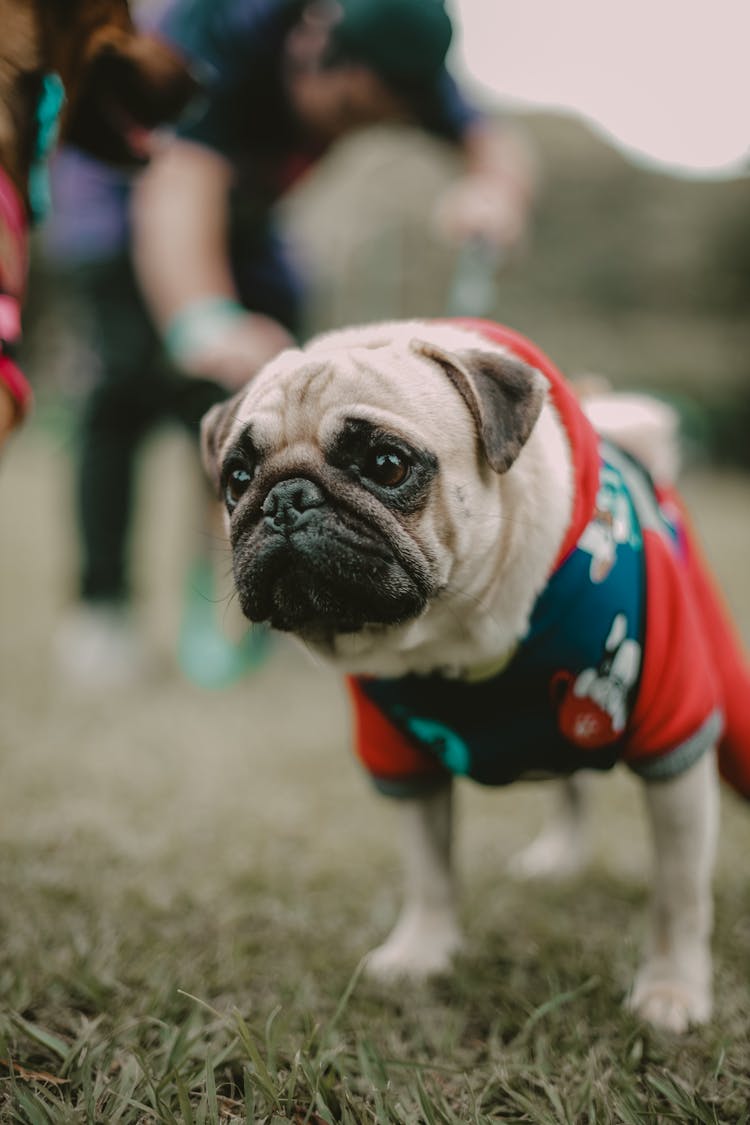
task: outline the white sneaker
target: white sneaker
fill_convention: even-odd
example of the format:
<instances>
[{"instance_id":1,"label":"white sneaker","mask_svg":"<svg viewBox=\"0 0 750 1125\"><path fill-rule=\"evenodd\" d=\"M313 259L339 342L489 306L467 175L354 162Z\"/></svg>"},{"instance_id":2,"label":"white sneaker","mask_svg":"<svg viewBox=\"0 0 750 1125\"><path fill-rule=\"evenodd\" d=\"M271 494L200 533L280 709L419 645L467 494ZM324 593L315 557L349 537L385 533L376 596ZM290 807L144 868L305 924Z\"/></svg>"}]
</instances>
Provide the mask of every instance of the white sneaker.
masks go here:
<instances>
[{"instance_id":1,"label":"white sneaker","mask_svg":"<svg viewBox=\"0 0 750 1125\"><path fill-rule=\"evenodd\" d=\"M128 608L116 603L80 603L65 617L57 631L54 642L55 658L61 675L69 686L92 692L113 690L132 686L145 676L149 663L144 643L135 626Z\"/></svg>"}]
</instances>

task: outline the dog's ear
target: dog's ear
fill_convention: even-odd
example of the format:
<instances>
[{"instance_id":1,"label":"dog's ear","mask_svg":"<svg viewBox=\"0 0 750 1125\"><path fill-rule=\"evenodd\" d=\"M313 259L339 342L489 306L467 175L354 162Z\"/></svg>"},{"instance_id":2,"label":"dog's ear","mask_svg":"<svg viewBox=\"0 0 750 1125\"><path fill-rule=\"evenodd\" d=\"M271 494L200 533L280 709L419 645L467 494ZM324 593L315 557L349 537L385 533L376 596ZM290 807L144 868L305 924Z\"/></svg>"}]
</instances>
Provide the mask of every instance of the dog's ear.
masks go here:
<instances>
[{"instance_id":1,"label":"dog's ear","mask_svg":"<svg viewBox=\"0 0 750 1125\"><path fill-rule=\"evenodd\" d=\"M547 382L539 371L513 356L504 353L470 349L453 353L421 341L416 347L417 352L439 364L465 401L474 419L487 460L494 471L501 474L507 471L519 455L541 412L547 389Z\"/></svg>"},{"instance_id":2,"label":"dog's ear","mask_svg":"<svg viewBox=\"0 0 750 1125\"><path fill-rule=\"evenodd\" d=\"M229 399L214 405L202 418L200 429L200 448L203 467L217 495L220 491L221 479L221 453L236 417L238 407L246 392L242 390Z\"/></svg>"}]
</instances>

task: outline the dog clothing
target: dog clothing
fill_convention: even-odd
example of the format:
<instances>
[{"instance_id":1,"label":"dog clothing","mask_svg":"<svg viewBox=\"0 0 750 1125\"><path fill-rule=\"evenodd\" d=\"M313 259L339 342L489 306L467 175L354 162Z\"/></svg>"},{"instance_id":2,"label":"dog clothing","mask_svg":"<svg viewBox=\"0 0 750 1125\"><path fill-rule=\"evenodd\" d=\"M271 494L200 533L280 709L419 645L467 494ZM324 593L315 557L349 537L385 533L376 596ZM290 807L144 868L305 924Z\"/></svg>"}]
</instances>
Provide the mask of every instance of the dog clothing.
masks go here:
<instances>
[{"instance_id":1,"label":"dog clothing","mask_svg":"<svg viewBox=\"0 0 750 1125\"><path fill-rule=\"evenodd\" d=\"M622 760L642 777L658 780L678 775L718 742L721 773L745 796L750 798L750 672L724 608L703 564L676 493L656 489L644 468L597 436L560 373L536 346L513 331L484 321L460 321L540 370L549 381L551 398L569 438L574 470L573 515L548 583L534 606L527 633L501 669L471 669L465 678L409 675L397 678L351 677L349 683L354 702L358 754L381 792L406 797L442 783L449 774L465 775L488 785L503 785L520 778L566 775L582 768L606 770Z\"/></svg>"}]
</instances>

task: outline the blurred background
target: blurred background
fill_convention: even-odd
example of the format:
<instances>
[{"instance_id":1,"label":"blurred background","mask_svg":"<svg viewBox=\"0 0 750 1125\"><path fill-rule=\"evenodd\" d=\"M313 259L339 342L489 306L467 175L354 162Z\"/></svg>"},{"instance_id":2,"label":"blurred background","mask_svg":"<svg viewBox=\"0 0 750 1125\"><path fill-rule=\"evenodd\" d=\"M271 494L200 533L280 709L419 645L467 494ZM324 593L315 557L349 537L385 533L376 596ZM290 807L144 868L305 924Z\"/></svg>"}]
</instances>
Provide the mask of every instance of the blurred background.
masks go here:
<instances>
[{"instance_id":1,"label":"blurred background","mask_svg":"<svg viewBox=\"0 0 750 1125\"><path fill-rule=\"evenodd\" d=\"M532 337L569 373L600 371L618 386L640 387L675 398L683 408L688 434L710 458L745 465L750 457L746 434L750 411L750 175L746 115L748 80L741 54L749 29L746 7L735 0L722 0L710 18L669 0L655 10L643 0L615 12L585 0L561 8L543 0L518 6L460 0L453 6L455 29L449 64L473 98L487 111L515 121L529 142L538 168L538 196L522 251L496 265L488 312ZM282 202L279 215L310 282L306 332L387 317L443 315L447 310L460 254L455 245L439 237L433 209L443 190L459 172L456 151L416 129L376 126L343 139ZM76 412L87 381L87 357L77 347L64 297L49 275L41 243L35 256L31 302L26 315L26 363L38 396L37 426Z\"/></svg>"},{"instance_id":2,"label":"blurred background","mask_svg":"<svg viewBox=\"0 0 750 1125\"><path fill-rule=\"evenodd\" d=\"M3 989L13 1005L56 1028L75 1027L79 1010L97 1013L146 978L157 1018L174 987L265 1011L274 1005L282 980L317 998L340 948L347 968L386 932L398 894L390 875L396 862L390 815L350 760L347 704L340 680L281 637L273 640L255 667L220 690L198 687L179 670L176 659L189 565L201 536L222 575L230 576L229 550L219 534L205 538L202 480L192 445L180 429L165 427L149 438L140 464L133 544L133 587L138 620L150 657L144 677L117 690L77 690L67 681L59 628L76 593L74 478L77 426L97 362L76 330L68 291L50 267L37 232L21 360L36 390L36 413L10 443L0 471L0 740L0 909ZM599 373L617 388L649 390L677 404L685 430L684 492L745 642L750 642L750 170L747 145L747 4L718 0L711 7L637 0L621 7L591 2L456 0L451 66L490 114L509 117L526 137L537 169L538 191L526 237L516 252L493 259L480 288L481 311L531 336L568 374ZM341 141L281 202L278 216L311 283L305 333L380 318L446 315L464 258L460 247L439 237L435 204L458 171L455 151L412 128L376 126ZM526 892L508 890L498 899L496 873L544 815L548 798L541 787L519 786L509 795L462 790L467 854L481 854L467 892L480 925L503 932L509 918L529 918ZM722 1004L747 1004L747 863L747 811L728 801L723 823L719 919L742 967L722 983ZM611 877L642 888L647 855L645 833L632 831L635 785L625 773L601 781L595 861ZM610 924L596 894L581 932ZM210 608L228 619L233 614L228 584ZM625 988L631 947L614 970ZM580 938L564 907L572 945Z\"/></svg>"},{"instance_id":3,"label":"blurred background","mask_svg":"<svg viewBox=\"0 0 750 1125\"><path fill-rule=\"evenodd\" d=\"M675 402L683 418L687 495L695 495L696 516L743 634L750 637L748 518L750 450L750 172L745 114L747 73L740 57L748 30L744 5L721 2L710 20L666 1L655 13L643 0L615 12L585 0L560 7L540 0L520 6L457 0L449 65L486 114L510 121L525 138L536 170L537 191L523 243L510 253L488 258L480 269L477 310L530 335L569 374L603 374L615 388L646 390ZM456 149L412 127L377 125L345 137L282 198L277 217L310 284L304 334L368 320L448 314L466 261L462 247L440 235L436 203L460 172ZM34 726L34 693L53 692L63 728L70 718L63 620L76 595L77 546L73 497L77 427L98 363L78 329L68 290L47 259L44 228L36 234L22 361L36 392L36 414L11 443L0 477L3 529L0 651L4 683L2 707L11 709L21 731ZM144 678L176 692L194 690L178 668L176 653L197 542L212 555L226 583L211 595L211 611L238 629L230 592L228 551L221 535L207 532L201 511L203 484L192 445L182 430L166 426L151 436L143 453L132 539L134 603L150 654ZM308 667L278 638L270 648L279 690L261 695L271 714L288 686L285 660L293 659L296 677ZM212 723L231 698L242 711L243 693L257 672L250 671L227 692L198 692ZM346 731L346 709L335 685L338 729ZM131 708L127 690L116 702L126 720ZM79 705L106 703L83 692Z\"/></svg>"},{"instance_id":4,"label":"blurred background","mask_svg":"<svg viewBox=\"0 0 750 1125\"><path fill-rule=\"evenodd\" d=\"M583 0L561 7L543 0L517 5L458 0L449 65L488 114L508 118L526 138L537 170L538 189L525 240L513 253L493 259L478 296L483 312L529 335L569 374L602 373L616 388L648 390L677 404L684 422L688 497L742 632L750 639L750 477L750 167L747 144L747 8L722 0L708 15L672 1L655 6L639 0L621 11ZM41 756L27 782L31 793L44 777L54 809L59 783L46 769L61 760L67 769L85 745L93 755L106 728L113 770L131 760L134 713L145 708L156 742L175 741L191 759L205 743L223 744L222 723L272 732L268 745L284 745L302 737L294 713L275 726L291 683L314 708L315 744L334 769L348 742L346 705L336 677L307 663L288 642L274 640L269 667L252 671L222 693L195 688L178 670L175 656L185 595L185 575L198 538L207 535L199 511L203 485L191 445L181 430L164 428L151 438L143 455L133 546L137 611L153 657L142 691L76 697L62 677L66 657L57 644L60 623L75 595L76 545L73 491L76 427L97 363L78 333L67 290L45 257L43 230L36 237L22 362L35 388L36 414L11 443L0 474L3 539L0 572L3 737L23 772L31 743ZM435 204L459 172L456 150L412 127L380 125L345 138L279 203L279 219L310 282L305 333L381 318L448 314L462 262L462 248L439 235ZM227 547L218 535L208 545L222 573L230 574ZM231 615L228 587L216 595L218 613ZM262 752L248 731L248 753ZM305 736L311 738L310 711L304 714Z\"/></svg>"},{"instance_id":5,"label":"blurred background","mask_svg":"<svg viewBox=\"0 0 750 1125\"><path fill-rule=\"evenodd\" d=\"M722 579L746 637L750 615L745 536L750 458L750 170L745 113L748 76L741 57L748 27L745 6L723 0L709 18L672 1L653 9L642 0L614 12L586 0L560 7L538 0L519 6L456 0L449 66L471 96L489 115L508 121L524 136L536 170L537 190L524 239L511 253L488 257L476 279L477 310L530 335L569 375L600 373L616 388L646 390L675 402L683 421L686 464L707 520L725 511L723 531L711 530L709 549L724 568ZM352 323L395 317L435 317L450 313L466 261L463 248L440 234L436 203L460 172L456 148L409 126L376 125L344 138L292 188L277 207L279 222L309 283L304 334ZM73 478L79 418L98 371L63 282L47 258L44 227L36 235L22 361L35 389L36 411L29 425L13 440L0 477L3 510L1 654L22 706L26 675L54 683L67 662L57 642L61 618L76 595L76 545ZM201 537L228 579L230 562L221 535L211 536L198 513L203 485L191 445L181 430L164 427L148 441L140 470L133 543L135 601L160 674L182 682L175 660L189 564ZM218 614L231 617L229 583L213 594Z\"/></svg>"}]
</instances>

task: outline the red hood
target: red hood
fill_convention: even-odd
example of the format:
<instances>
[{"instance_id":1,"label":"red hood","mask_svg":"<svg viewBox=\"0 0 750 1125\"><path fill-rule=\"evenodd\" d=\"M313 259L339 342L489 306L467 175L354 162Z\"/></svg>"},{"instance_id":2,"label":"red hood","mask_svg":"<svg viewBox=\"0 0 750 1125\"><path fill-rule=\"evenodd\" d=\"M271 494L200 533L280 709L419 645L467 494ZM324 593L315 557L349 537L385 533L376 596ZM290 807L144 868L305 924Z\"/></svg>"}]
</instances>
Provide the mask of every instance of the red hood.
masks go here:
<instances>
[{"instance_id":1,"label":"red hood","mask_svg":"<svg viewBox=\"0 0 750 1125\"><path fill-rule=\"evenodd\" d=\"M574 491L572 517L555 564L556 569L574 547L593 514L599 483L600 452L597 434L583 412L577 397L557 367L535 344L514 330L487 320L472 318L459 318L453 323L479 333L494 343L505 347L520 359L539 370L550 383L551 400L559 415L568 437L573 465Z\"/></svg>"}]
</instances>

